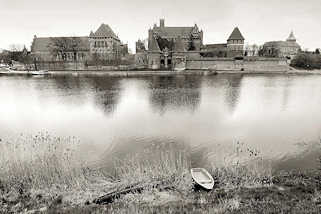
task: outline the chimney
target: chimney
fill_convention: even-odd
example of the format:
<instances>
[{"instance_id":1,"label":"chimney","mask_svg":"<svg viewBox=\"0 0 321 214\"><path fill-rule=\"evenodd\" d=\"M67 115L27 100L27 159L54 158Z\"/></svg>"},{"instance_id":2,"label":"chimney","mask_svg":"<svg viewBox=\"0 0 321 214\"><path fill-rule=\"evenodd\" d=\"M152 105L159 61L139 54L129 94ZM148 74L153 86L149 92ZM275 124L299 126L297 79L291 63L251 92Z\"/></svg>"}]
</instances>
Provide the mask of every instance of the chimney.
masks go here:
<instances>
[{"instance_id":1,"label":"chimney","mask_svg":"<svg viewBox=\"0 0 321 214\"><path fill-rule=\"evenodd\" d=\"M164 28L165 26L165 20L164 19L160 19L160 28Z\"/></svg>"}]
</instances>

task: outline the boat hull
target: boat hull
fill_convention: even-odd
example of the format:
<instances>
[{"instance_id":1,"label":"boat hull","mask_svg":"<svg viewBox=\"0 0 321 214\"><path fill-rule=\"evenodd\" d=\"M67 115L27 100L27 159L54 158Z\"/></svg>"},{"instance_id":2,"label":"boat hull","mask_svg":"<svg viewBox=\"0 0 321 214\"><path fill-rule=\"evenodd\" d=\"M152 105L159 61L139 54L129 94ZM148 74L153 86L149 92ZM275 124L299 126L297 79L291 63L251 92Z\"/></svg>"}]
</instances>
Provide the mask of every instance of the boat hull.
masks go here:
<instances>
[{"instance_id":1,"label":"boat hull","mask_svg":"<svg viewBox=\"0 0 321 214\"><path fill-rule=\"evenodd\" d=\"M198 188L200 187L206 190L210 190L213 189L214 185L214 181L213 177L209 174L207 170L203 168L193 168L192 167L191 172L192 177L196 184L196 188Z\"/></svg>"},{"instance_id":2,"label":"boat hull","mask_svg":"<svg viewBox=\"0 0 321 214\"><path fill-rule=\"evenodd\" d=\"M13 70L9 68L1 68L0 70L0 74L13 75L47 75L50 73L46 70L35 71L19 70Z\"/></svg>"}]
</instances>

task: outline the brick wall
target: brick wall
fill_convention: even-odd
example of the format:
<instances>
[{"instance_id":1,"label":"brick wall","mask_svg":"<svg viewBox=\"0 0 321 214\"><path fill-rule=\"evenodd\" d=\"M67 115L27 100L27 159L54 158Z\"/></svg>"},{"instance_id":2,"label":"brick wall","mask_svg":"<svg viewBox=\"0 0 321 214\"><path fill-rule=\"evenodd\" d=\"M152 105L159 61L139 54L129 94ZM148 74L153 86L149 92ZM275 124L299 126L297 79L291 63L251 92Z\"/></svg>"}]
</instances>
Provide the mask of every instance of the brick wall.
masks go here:
<instances>
[{"instance_id":1,"label":"brick wall","mask_svg":"<svg viewBox=\"0 0 321 214\"><path fill-rule=\"evenodd\" d=\"M215 58L217 59L209 58L201 58L203 59L194 60L188 59L186 63L186 69L193 70L207 70L211 69L221 71L236 71L259 72L263 72L267 71L276 72L285 72L289 70L286 60L282 59L269 59L263 58L265 59L247 60L249 59L239 60L229 59L227 58L223 59Z\"/></svg>"}]
</instances>

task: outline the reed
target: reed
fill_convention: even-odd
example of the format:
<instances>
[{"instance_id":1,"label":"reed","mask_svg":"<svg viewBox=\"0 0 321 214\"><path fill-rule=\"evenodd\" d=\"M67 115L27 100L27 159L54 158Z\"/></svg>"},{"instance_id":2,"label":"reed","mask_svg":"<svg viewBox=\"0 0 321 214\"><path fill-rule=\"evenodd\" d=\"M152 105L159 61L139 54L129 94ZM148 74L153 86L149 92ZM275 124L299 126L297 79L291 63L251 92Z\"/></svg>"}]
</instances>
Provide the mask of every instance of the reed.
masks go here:
<instances>
[{"instance_id":1,"label":"reed","mask_svg":"<svg viewBox=\"0 0 321 214\"><path fill-rule=\"evenodd\" d=\"M46 188L54 185L58 185L67 189L75 186L80 187L85 186L87 182L87 177L89 172L88 168L84 167L84 163L77 154L79 142L76 138L72 137L60 138L62 137L54 137L47 133L40 133L36 135L22 135L14 138L2 139L0 145L0 175L2 182L11 185L19 183L23 184L32 188Z\"/></svg>"},{"instance_id":2,"label":"reed","mask_svg":"<svg viewBox=\"0 0 321 214\"><path fill-rule=\"evenodd\" d=\"M120 159L114 158L113 161L115 173L115 177L121 181L126 185L134 183L147 183L157 181L169 181L174 182L177 187L183 189L190 189L192 181L189 175L189 170L191 166L190 155L190 148L183 145L170 143L162 143L155 145L151 145L145 148L143 152L136 153L128 155L124 158Z\"/></svg>"}]
</instances>

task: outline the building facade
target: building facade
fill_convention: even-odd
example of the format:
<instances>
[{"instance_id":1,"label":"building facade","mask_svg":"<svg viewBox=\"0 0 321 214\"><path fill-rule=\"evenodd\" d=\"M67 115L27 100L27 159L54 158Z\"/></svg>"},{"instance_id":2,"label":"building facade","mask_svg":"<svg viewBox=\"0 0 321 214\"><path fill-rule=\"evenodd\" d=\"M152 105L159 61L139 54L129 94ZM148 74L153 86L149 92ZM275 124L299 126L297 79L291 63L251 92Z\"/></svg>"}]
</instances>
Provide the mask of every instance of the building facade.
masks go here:
<instances>
[{"instance_id":1,"label":"building facade","mask_svg":"<svg viewBox=\"0 0 321 214\"><path fill-rule=\"evenodd\" d=\"M244 50L244 40L245 40L238 27L235 27L233 31L230 36L227 40L227 55L228 57L232 57L243 56Z\"/></svg>"},{"instance_id":2,"label":"building facade","mask_svg":"<svg viewBox=\"0 0 321 214\"><path fill-rule=\"evenodd\" d=\"M148 49L147 53L148 67L152 69L169 68L174 67L174 63L182 60L188 52L195 52L200 51L203 44L203 31L199 29L197 25L190 27L169 27L165 26L165 20L161 18L159 27L155 24L153 28L148 30Z\"/></svg>"},{"instance_id":3,"label":"building facade","mask_svg":"<svg viewBox=\"0 0 321 214\"><path fill-rule=\"evenodd\" d=\"M266 42L263 46L262 50L260 50L260 55L267 57L284 57L289 59L293 59L301 49L300 45L296 42L296 39L293 32L292 31L286 41L274 41Z\"/></svg>"},{"instance_id":4,"label":"building facade","mask_svg":"<svg viewBox=\"0 0 321 214\"><path fill-rule=\"evenodd\" d=\"M129 53L127 44L123 44L118 37L113 31L107 24L102 24L97 30L96 32L91 31L89 36L79 37L40 37L34 36L31 48L31 52L36 59L40 61L65 61L69 62L76 61L85 62L83 61L98 60L112 60L119 59Z\"/></svg>"},{"instance_id":5,"label":"building facade","mask_svg":"<svg viewBox=\"0 0 321 214\"><path fill-rule=\"evenodd\" d=\"M244 42L245 40L238 27L237 28L236 26L230 35L227 40L227 43L213 44L207 44L203 46L201 55L205 57L230 57L228 58L243 56L244 54Z\"/></svg>"}]
</instances>

